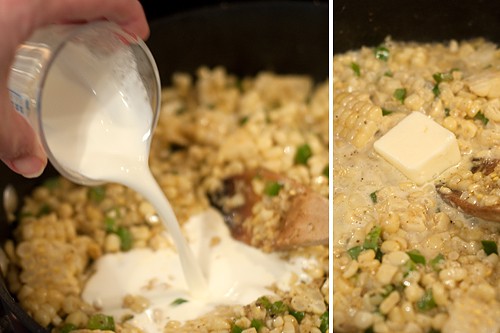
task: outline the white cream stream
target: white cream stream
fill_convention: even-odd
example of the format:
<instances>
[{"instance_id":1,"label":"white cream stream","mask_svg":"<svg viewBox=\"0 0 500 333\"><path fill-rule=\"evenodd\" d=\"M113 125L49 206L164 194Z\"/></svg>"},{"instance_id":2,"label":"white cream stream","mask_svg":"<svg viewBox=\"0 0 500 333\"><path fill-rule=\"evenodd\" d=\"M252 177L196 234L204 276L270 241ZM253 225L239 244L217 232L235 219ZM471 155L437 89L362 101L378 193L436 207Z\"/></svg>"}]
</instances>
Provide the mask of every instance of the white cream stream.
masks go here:
<instances>
[{"instance_id":1,"label":"white cream stream","mask_svg":"<svg viewBox=\"0 0 500 333\"><path fill-rule=\"evenodd\" d=\"M96 263L97 271L88 283L83 294L84 299L102 307L103 311L119 317L124 295L145 295L152 303L147 311L132 320L147 332L159 332L168 319L187 320L210 311L216 304L246 304L269 292L266 287L274 283L280 283L285 287L292 272L301 273L300 266L312 264L305 261L292 265L274 255L268 255L238 242L232 240L220 216L212 211L194 218L186 225L186 232L189 236L190 244L185 239L170 204L150 172L148 164L149 147L153 125L153 115L145 89L136 72L132 60L126 73L113 70L113 63L92 62L83 49L68 49L75 64L87 62L87 66L75 67L63 62L55 66L47 78L42 98L45 135L52 152L63 167L95 180L120 183L137 191L154 206L176 247L177 252L163 250L155 252L145 249L104 256ZM183 298L189 301L177 306L170 305L176 298ZM218 246L210 246L211 239L220 238ZM128 62L128 54L123 54L120 61Z\"/></svg>"}]
</instances>

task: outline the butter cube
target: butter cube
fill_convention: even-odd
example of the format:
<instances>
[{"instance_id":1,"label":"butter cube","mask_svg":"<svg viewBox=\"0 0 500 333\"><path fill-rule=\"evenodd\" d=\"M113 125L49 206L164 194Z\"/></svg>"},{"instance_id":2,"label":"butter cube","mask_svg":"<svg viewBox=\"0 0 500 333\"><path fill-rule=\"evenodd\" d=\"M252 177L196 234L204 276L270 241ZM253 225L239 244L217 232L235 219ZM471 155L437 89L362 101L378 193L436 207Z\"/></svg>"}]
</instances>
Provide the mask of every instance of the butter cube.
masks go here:
<instances>
[{"instance_id":1,"label":"butter cube","mask_svg":"<svg viewBox=\"0 0 500 333\"><path fill-rule=\"evenodd\" d=\"M374 144L375 151L419 186L434 179L447 169L455 165L460 161L461 157L457 141L454 134L425 115L419 112L413 112L405 118L378 140Z\"/></svg>"}]
</instances>

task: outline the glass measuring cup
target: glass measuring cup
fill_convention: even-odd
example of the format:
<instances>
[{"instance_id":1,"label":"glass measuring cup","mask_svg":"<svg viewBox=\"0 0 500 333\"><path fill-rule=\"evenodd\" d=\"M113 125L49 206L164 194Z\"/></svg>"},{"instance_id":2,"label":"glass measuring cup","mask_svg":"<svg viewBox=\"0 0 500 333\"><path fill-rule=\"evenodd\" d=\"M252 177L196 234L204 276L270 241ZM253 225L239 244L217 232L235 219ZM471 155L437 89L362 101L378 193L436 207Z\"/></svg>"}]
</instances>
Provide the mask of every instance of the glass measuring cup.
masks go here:
<instances>
[{"instance_id":1,"label":"glass measuring cup","mask_svg":"<svg viewBox=\"0 0 500 333\"><path fill-rule=\"evenodd\" d=\"M106 82L111 76L115 77L114 84L121 82L115 78L134 76L134 84L140 85L145 94L153 113L151 117L150 129L151 133L156 126L160 105L161 86L157 67L153 57L147 46L140 38L125 31L112 22L100 21L84 24L52 25L36 31L26 42L19 46L10 73L8 85L11 99L15 109L27 119L38 135L52 165L64 176L74 182L85 185L95 185L102 182L87 177L78 171L60 163L61 153L53 149L53 143L48 140L49 132L55 126L47 116L47 106L54 103L44 93L49 75L58 68L66 72L65 77L69 80L79 82L95 95L116 94L122 90L107 86ZM86 101L80 100L67 110L76 114L81 111ZM63 125L71 128L74 124L68 122ZM125 100L129 96L120 96ZM66 138L70 141L76 138Z\"/></svg>"}]
</instances>

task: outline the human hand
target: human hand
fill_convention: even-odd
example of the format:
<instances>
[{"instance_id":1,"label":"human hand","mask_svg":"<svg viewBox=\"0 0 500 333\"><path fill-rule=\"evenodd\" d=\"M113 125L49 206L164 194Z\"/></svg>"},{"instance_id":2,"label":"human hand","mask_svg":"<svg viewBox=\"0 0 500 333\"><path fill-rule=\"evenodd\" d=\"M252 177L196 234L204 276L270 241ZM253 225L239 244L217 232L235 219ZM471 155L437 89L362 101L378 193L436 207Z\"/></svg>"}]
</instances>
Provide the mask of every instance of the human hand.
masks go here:
<instances>
[{"instance_id":1,"label":"human hand","mask_svg":"<svg viewBox=\"0 0 500 333\"><path fill-rule=\"evenodd\" d=\"M34 131L25 119L13 109L7 87L8 77L17 47L27 39L36 29L52 23L78 23L104 19L112 21L118 24L125 30L145 39L149 36L149 27L142 7L139 0L0 0L0 30L2 34L0 38L0 160L15 172L29 178L37 177L43 172L47 163L47 156L39 140Z\"/></svg>"}]
</instances>

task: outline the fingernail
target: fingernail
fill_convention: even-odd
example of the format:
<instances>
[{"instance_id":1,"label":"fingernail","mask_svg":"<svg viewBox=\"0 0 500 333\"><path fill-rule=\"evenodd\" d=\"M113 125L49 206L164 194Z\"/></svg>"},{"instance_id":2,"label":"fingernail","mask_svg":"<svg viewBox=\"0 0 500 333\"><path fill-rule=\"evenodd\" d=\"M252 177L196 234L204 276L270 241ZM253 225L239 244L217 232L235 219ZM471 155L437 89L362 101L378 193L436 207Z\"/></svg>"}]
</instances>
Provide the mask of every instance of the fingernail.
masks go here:
<instances>
[{"instance_id":1,"label":"fingernail","mask_svg":"<svg viewBox=\"0 0 500 333\"><path fill-rule=\"evenodd\" d=\"M24 156L10 162L14 171L22 175L27 178L34 178L40 176L44 170L46 163L39 158L35 156Z\"/></svg>"}]
</instances>

